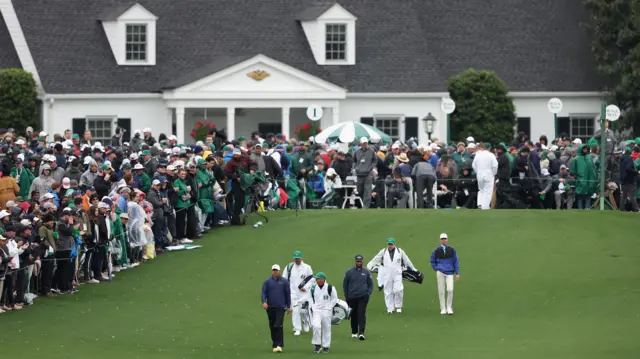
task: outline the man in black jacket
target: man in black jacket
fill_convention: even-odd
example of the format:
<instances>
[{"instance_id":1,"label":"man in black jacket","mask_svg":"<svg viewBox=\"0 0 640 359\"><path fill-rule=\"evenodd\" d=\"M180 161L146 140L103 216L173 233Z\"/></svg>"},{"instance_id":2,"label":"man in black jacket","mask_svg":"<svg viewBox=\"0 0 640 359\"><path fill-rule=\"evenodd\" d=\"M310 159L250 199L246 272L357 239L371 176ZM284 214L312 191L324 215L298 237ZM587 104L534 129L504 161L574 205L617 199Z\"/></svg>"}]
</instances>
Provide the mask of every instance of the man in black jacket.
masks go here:
<instances>
[{"instance_id":1,"label":"man in black jacket","mask_svg":"<svg viewBox=\"0 0 640 359\"><path fill-rule=\"evenodd\" d=\"M108 195L110 191L111 187L112 179L112 171L109 165L104 164L101 168L101 171L98 175L94 181L93 186L97 193L98 198L102 198Z\"/></svg>"},{"instance_id":2,"label":"man in black jacket","mask_svg":"<svg viewBox=\"0 0 640 359\"><path fill-rule=\"evenodd\" d=\"M154 237L156 249L164 249L167 240L166 239L167 228L164 213L164 207L168 202L167 198L163 198L160 193L160 188L162 181L159 179L154 179L150 190L146 198L149 203L153 206L152 218L153 224L152 230Z\"/></svg>"},{"instance_id":3,"label":"man in black jacket","mask_svg":"<svg viewBox=\"0 0 640 359\"><path fill-rule=\"evenodd\" d=\"M504 143L500 143L496 148L498 155L498 169L496 177L498 181L496 191L496 208L503 209L515 208L515 202L511 196L512 190L510 181L511 173L511 164L506 154L508 150Z\"/></svg>"},{"instance_id":4,"label":"man in black jacket","mask_svg":"<svg viewBox=\"0 0 640 359\"><path fill-rule=\"evenodd\" d=\"M355 255L355 266L350 268L345 274L343 282L343 290L347 303L352 310L351 315L351 324L352 338L359 337L360 340L366 340L364 335L366 324L366 308L371 294L373 290L373 282L371 274L366 268L363 268L363 255Z\"/></svg>"},{"instance_id":5,"label":"man in black jacket","mask_svg":"<svg viewBox=\"0 0 640 359\"><path fill-rule=\"evenodd\" d=\"M634 166L633 160L631 156L631 148L626 147L620 163L620 178L622 186L622 189L620 209L625 212L627 205L627 201L629 201L633 212L639 212L636 195L636 184L638 177L638 173Z\"/></svg>"}]
</instances>

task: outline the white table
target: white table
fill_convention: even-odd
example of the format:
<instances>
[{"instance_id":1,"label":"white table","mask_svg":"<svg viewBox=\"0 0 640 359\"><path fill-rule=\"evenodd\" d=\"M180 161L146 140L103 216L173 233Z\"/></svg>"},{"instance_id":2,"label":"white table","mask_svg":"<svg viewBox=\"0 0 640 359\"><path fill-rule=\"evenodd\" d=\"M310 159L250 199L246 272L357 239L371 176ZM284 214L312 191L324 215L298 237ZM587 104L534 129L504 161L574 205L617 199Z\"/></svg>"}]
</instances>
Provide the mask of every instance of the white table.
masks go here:
<instances>
[{"instance_id":1,"label":"white table","mask_svg":"<svg viewBox=\"0 0 640 359\"><path fill-rule=\"evenodd\" d=\"M363 200L362 200L360 196L356 196L355 194L357 186L355 185L342 185L340 186L336 186L333 188L337 190L342 189L344 189L344 200L341 208L344 209L348 200L352 200L352 204L353 202L355 205L355 201L360 201L361 207L364 208ZM348 191L349 189L353 189L351 196L348 196Z\"/></svg>"}]
</instances>

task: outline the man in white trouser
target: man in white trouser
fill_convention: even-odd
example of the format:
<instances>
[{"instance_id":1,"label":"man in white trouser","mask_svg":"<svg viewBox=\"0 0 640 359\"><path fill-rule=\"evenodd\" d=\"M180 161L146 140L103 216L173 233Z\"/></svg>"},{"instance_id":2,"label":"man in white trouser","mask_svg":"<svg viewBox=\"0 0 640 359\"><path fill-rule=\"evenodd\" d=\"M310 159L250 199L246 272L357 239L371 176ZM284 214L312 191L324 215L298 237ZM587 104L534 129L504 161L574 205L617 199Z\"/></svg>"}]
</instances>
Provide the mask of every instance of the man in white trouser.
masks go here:
<instances>
[{"instance_id":1,"label":"man in white trouser","mask_svg":"<svg viewBox=\"0 0 640 359\"><path fill-rule=\"evenodd\" d=\"M312 322L313 332L312 343L315 347L315 353L323 352L328 353L330 348L331 340L331 329L333 313L333 309L338 302L337 290L331 285L326 282L326 276L323 272L319 272L315 277L315 283L311 285L310 291L312 315Z\"/></svg>"},{"instance_id":2,"label":"man in white trouser","mask_svg":"<svg viewBox=\"0 0 640 359\"><path fill-rule=\"evenodd\" d=\"M486 144L480 143L477 146L477 150L472 165L477 177L479 191L477 197L478 207L483 210L487 210L490 209L495 179L498 167L498 163L495 155L488 150Z\"/></svg>"},{"instance_id":3,"label":"man in white trouser","mask_svg":"<svg viewBox=\"0 0 640 359\"><path fill-rule=\"evenodd\" d=\"M289 281L291 294L292 316L294 335L297 336L301 334L301 327L305 332L309 332L309 319L305 311L301 310L303 306L307 306L310 299L304 286L308 282L309 278L313 276L313 272L311 266L303 262L302 257L302 253L299 251L294 251L294 261L287 265L283 273L283 277ZM302 320L302 327L301 324L301 318Z\"/></svg>"},{"instance_id":4,"label":"man in white trouser","mask_svg":"<svg viewBox=\"0 0 640 359\"><path fill-rule=\"evenodd\" d=\"M378 287L384 287L385 302L388 314L395 312L401 313L403 305L403 293L402 272L405 267L418 272L404 251L396 247L396 242L394 238L387 239L387 248L382 249L366 266L371 271L375 271L376 266L378 269Z\"/></svg>"},{"instance_id":5,"label":"man in white trouser","mask_svg":"<svg viewBox=\"0 0 640 359\"><path fill-rule=\"evenodd\" d=\"M448 245L448 236L445 232L440 235L440 245L433 250L430 260L432 268L436 273L441 315L453 315L452 302L453 302L454 274L457 281L459 278L459 263L457 253L455 249Z\"/></svg>"}]
</instances>

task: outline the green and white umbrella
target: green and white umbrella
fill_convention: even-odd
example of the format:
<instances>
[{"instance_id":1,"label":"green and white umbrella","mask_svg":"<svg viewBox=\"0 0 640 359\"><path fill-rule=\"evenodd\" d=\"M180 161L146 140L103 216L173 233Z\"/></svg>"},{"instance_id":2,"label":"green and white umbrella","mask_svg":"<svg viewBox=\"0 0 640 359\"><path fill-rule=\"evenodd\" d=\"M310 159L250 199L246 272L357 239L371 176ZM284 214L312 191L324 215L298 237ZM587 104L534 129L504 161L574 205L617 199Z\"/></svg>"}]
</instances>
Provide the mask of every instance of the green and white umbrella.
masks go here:
<instances>
[{"instance_id":1,"label":"green and white umbrella","mask_svg":"<svg viewBox=\"0 0 640 359\"><path fill-rule=\"evenodd\" d=\"M357 122L344 122L329 127L317 135L315 137L315 143L333 143L337 142L346 143L350 143L356 141L363 137L367 138L369 142L376 143L382 142L389 145L392 141L391 137L383 132L374 127Z\"/></svg>"}]
</instances>

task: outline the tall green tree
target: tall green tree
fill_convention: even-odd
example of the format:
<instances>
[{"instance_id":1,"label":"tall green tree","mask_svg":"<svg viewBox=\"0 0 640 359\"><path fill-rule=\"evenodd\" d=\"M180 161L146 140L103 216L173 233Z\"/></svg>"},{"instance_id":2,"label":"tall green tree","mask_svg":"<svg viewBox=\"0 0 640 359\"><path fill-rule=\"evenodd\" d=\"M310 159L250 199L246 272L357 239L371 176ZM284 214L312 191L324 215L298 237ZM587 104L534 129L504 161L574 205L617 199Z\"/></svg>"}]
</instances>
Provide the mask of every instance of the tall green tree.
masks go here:
<instances>
[{"instance_id":1,"label":"tall green tree","mask_svg":"<svg viewBox=\"0 0 640 359\"><path fill-rule=\"evenodd\" d=\"M0 72L0 128L13 128L22 133L29 126L37 127L38 122L37 115L37 88L34 80L32 74L21 69L2 69Z\"/></svg>"},{"instance_id":2,"label":"tall green tree","mask_svg":"<svg viewBox=\"0 0 640 359\"><path fill-rule=\"evenodd\" d=\"M583 0L590 15L589 21L585 24L590 30L592 37L592 51L597 62L599 72L609 78L611 85L608 102L619 106L623 115L618 124L619 128L633 128L636 134L640 133L640 0Z\"/></svg>"},{"instance_id":3,"label":"tall green tree","mask_svg":"<svg viewBox=\"0 0 640 359\"><path fill-rule=\"evenodd\" d=\"M451 97L456 102L456 110L451 114L450 133L452 141L463 141L467 136L472 136L477 140L494 143L509 142L513 139L516 121L514 104L512 99L508 94L508 87L493 71L470 69L448 79L448 90Z\"/></svg>"}]
</instances>

